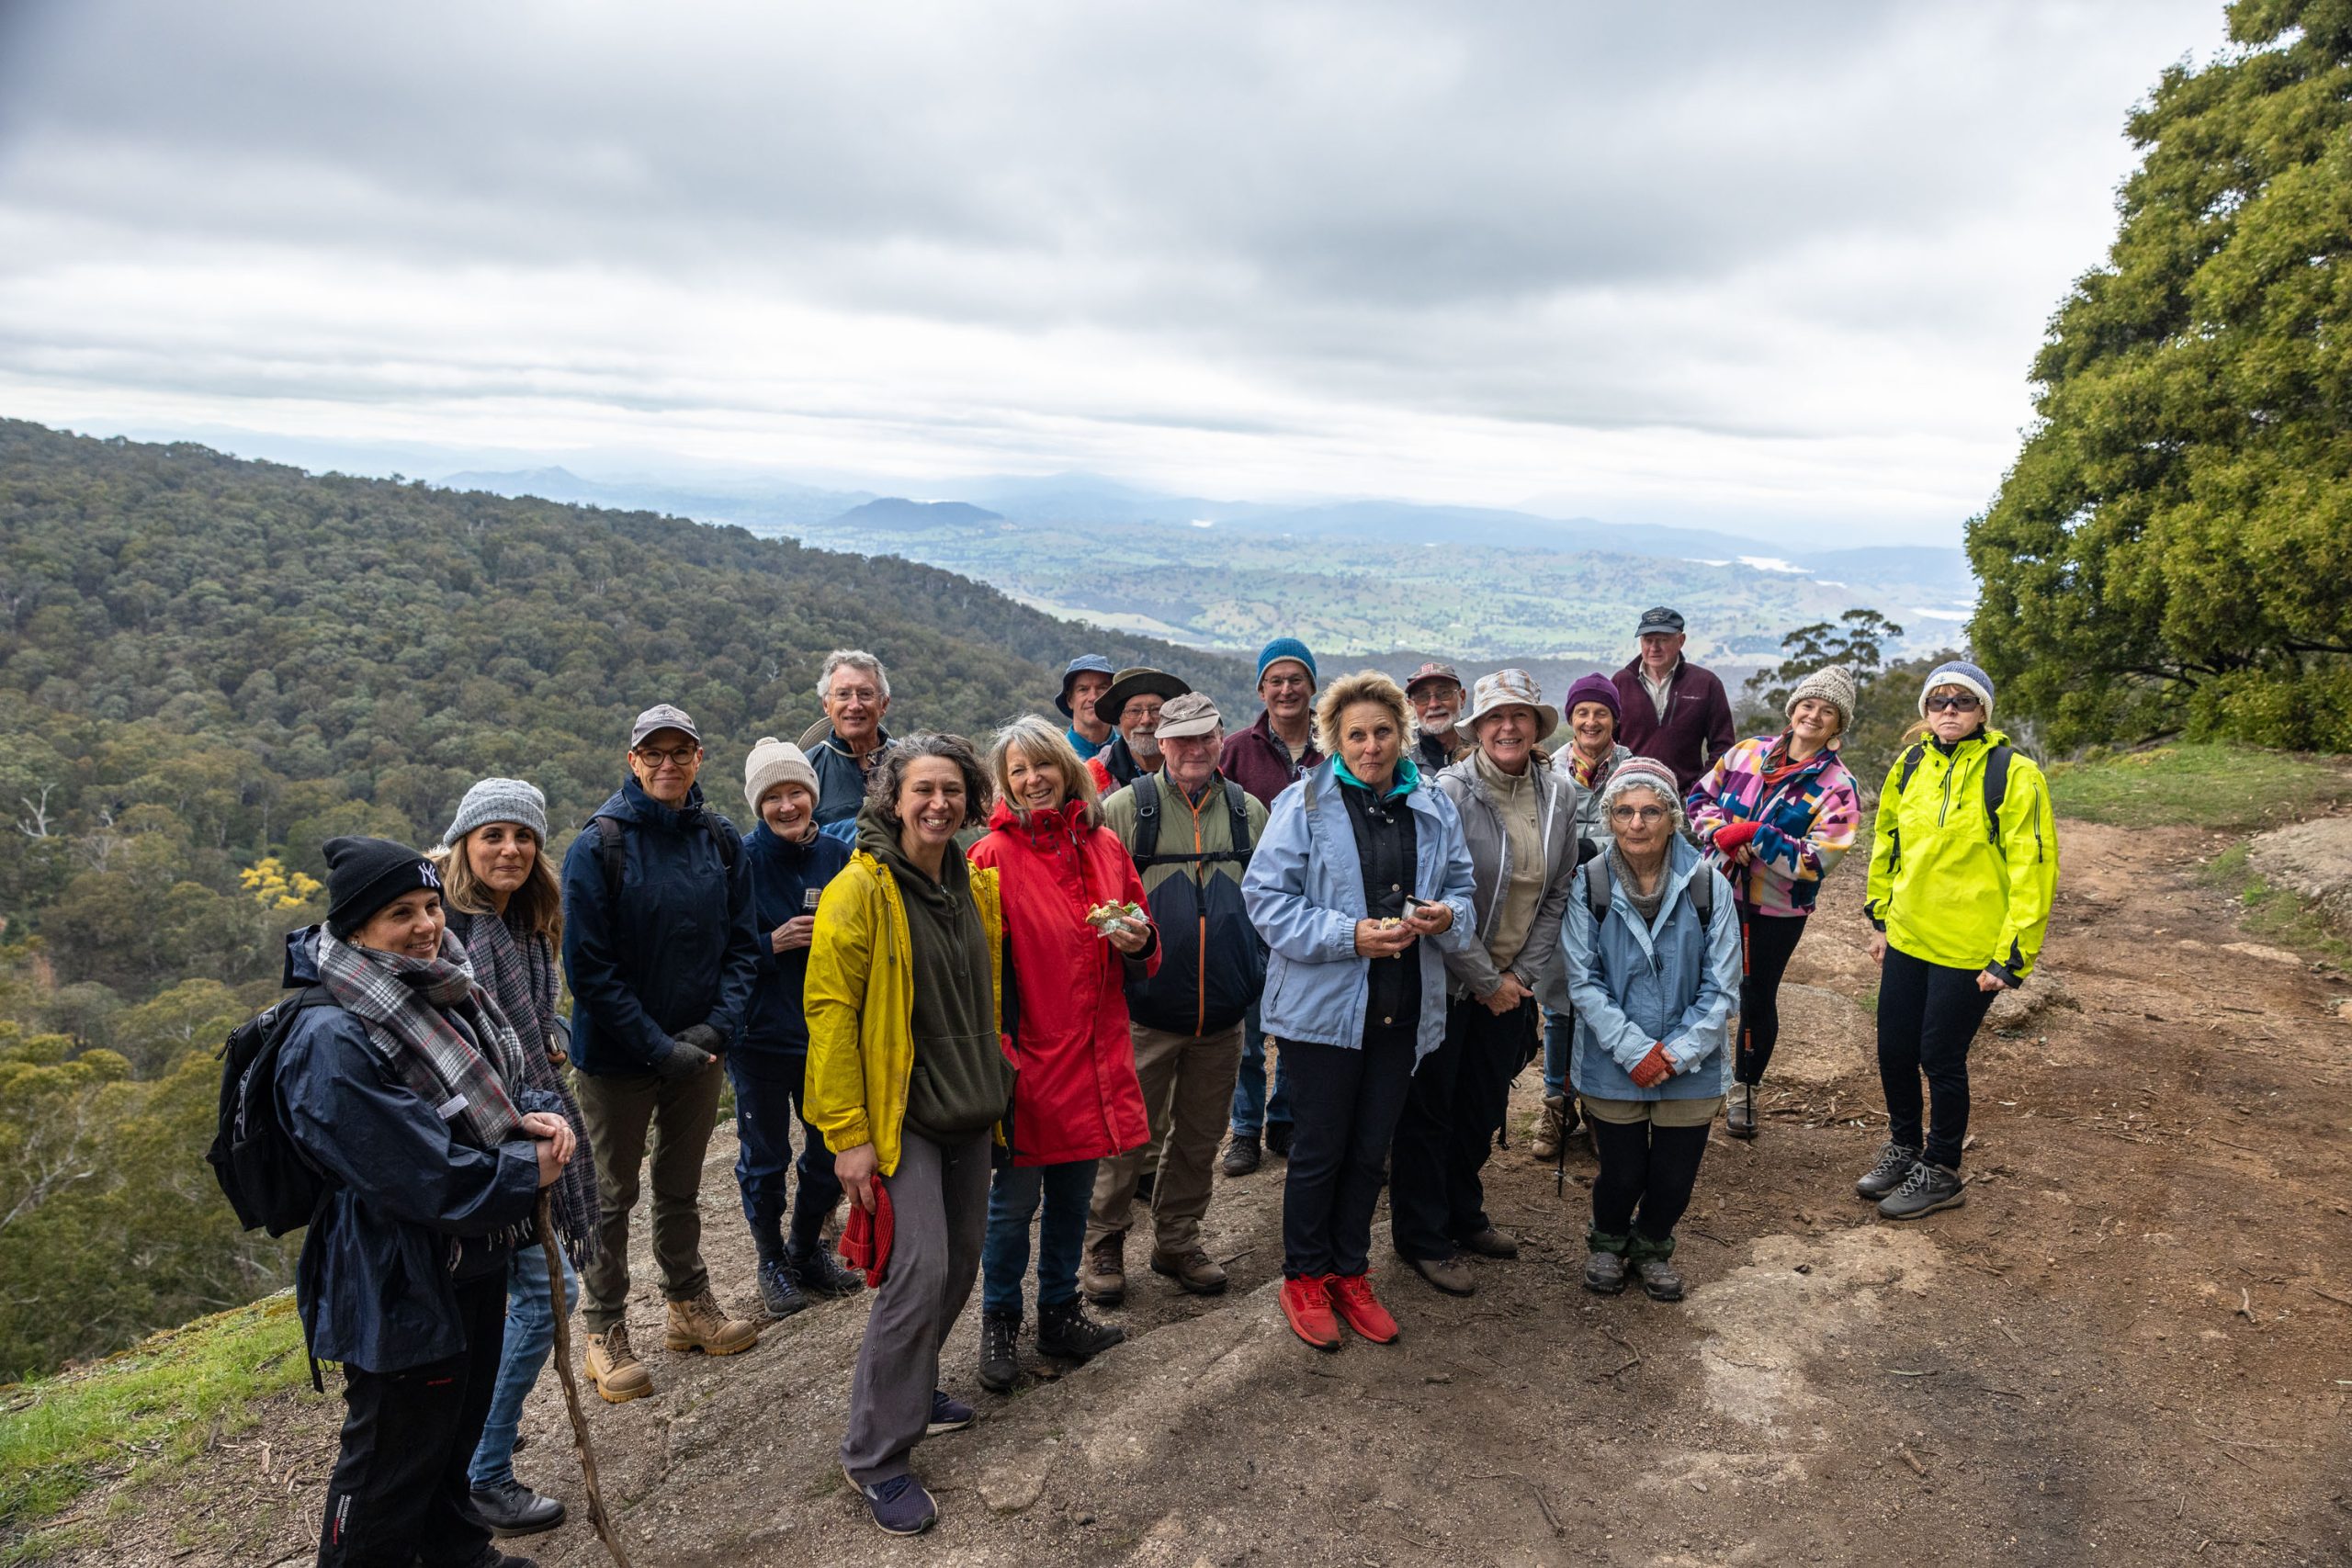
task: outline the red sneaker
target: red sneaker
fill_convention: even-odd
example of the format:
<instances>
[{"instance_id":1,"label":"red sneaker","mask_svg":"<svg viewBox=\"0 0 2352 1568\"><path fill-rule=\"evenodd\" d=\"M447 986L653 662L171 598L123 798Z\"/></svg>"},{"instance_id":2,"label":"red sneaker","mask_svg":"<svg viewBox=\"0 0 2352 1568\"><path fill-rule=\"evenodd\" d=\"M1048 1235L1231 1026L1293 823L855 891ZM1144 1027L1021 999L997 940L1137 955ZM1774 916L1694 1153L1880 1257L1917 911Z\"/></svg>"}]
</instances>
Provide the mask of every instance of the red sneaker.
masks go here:
<instances>
[{"instance_id":1,"label":"red sneaker","mask_svg":"<svg viewBox=\"0 0 2352 1568\"><path fill-rule=\"evenodd\" d=\"M1319 1350L1335 1351L1340 1347L1340 1337L1330 1298L1322 1280L1305 1278L1285 1279L1280 1292L1281 1306L1291 1326L1300 1338Z\"/></svg>"},{"instance_id":2,"label":"red sneaker","mask_svg":"<svg viewBox=\"0 0 2352 1568\"><path fill-rule=\"evenodd\" d=\"M1375 1344L1388 1344L1399 1337L1399 1328L1392 1315L1378 1303L1370 1287L1367 1275L1343 1276L1333 1274L1322 1280L1331 1305L1350 1328L1365 1339Z\"/></svg>"}]
</instances>

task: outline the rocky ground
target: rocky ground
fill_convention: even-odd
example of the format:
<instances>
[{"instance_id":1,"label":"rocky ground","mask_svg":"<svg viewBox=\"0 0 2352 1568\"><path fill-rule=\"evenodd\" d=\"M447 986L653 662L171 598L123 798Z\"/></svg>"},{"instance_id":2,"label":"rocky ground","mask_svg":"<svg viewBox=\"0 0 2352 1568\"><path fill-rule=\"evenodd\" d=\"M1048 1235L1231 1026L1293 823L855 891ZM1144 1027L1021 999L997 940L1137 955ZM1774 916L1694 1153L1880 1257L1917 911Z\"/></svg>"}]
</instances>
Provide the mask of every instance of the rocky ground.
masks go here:
<instances>
[{"instance_id":1,"label":"rocky ground","mask_svg":"<svg viewBox=\"0 0 2352 1568\"><path fill-rule=\"evenodd\" d=\"M1139 1270L1120 1349L1000 1399L977 1388L975 1307L950 1344L944 1380L982 1412L973 1430L925 1443L916 1458L944 1511L935 1535L899 1542L875 1534L835 1465L863 1302L832 1303L771 1327L755 1351L723 1361L654 1355L658 1396L588 1413L627 1548L639 1564L864 1563L1743 1563L2343 1562L2352 1550L2352 1472L2342 1438L2352 1384L2351 1038L2345 978L2240 935L2233 908L2196 875L2224 839L2067 825L2065 877L2041 980L2003 1007L1977 1046L1968 1205L1905 1228L1879 1222L1849 1187L1883 1139L1868 1009L1875 983L1851 865L1796 955L1760 1140L1712 1146L1679 1255L1694 1288L1682 1305L1591 1297L1577 1287L1589 1156L1572 1151L1562 1188L1516 1144L1536 1089L1522 1078L1511 1147L1490 1165L1491 1212L1525 1241L1519 1262L1482 1265L1475 1297L1442 1298L1382 1252L1374 1277L1405 1327L1401 1344L1318 1357L1288 1334L1276 1305L1280 1165L1219 1187L1208 1241L1235 1276L1227 1298L1193 1301ZM334 1436L335 1404L306 1392L164 1486L77 1507L107 1524L107 1545L64 1561L134 1564L305 1561ZM552 1565L599 1563L553 1376L527 1409L524 1477L575 1504L572 1524L514 1547ZM707 1164L708 1254L727 1300L755 1301L723 1134ZM639 1289L639 1339L660 1345L656 1292Z\"/></svg>"}]
</instances>

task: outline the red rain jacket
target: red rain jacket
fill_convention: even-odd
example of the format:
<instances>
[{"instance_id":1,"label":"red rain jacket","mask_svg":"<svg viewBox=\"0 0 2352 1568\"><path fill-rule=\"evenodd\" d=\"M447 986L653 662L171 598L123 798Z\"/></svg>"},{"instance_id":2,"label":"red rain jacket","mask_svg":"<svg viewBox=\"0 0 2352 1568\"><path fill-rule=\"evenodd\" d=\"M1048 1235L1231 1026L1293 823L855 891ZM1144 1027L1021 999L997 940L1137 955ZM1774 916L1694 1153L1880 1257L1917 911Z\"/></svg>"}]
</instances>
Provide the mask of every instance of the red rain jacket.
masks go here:
<instances>
[{"instance_id":1,"label":"red rain jacket","mask_svg":"<svg viewBox=\"0 0 2352 1568\"><path fill-rule=\"evenodd\" d=\"M1160 955L1157 934L1141 958L1125 958L1084 919L1089 908L1125 901L1148 908L1139 878L1119 838L1106 829L1082 827L1083 803L1073 801L1057 813L1022 816L1000 800L987 833L967 852L971 864L997 869L1018 1008L1011 1055L1018 1073L1011 1130L1015 1166L1036 1167L1105 1157L1142 1147L1150 1136L1136 1070L1124 986L1132 964L1141 976L1156 973Z\"/></svg>"}]
</instances>

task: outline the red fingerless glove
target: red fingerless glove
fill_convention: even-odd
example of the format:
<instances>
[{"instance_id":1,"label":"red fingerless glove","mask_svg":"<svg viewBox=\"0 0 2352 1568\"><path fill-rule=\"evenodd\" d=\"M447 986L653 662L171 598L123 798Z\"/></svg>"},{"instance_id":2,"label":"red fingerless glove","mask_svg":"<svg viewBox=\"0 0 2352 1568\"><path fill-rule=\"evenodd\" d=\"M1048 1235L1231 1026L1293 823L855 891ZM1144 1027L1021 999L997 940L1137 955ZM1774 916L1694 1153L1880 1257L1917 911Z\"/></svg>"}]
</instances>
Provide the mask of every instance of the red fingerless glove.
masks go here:
<instances>
[{"instance_id":1,"label":"red fingerless glove","mask_svg":"<svg viewBox=\"0 0 2352 1568\"><path fill-rule=\"evenodd\" d=\"M1655 1087L1671 1075L1672 1063L1661 1043L1654 1043L1648 1053L1631 1070L1630 1077L1636 1087L1645 1089Z\"/></svg>"},{"instance_id":2,"label":"red fingerless glove","mask_svg":"<svg viewBox=\"0 0 2352 1568\"><path fill-rule=\"evenodd\" d=\"M1753 820L1743 820L1729 824L1718 829L1712 840L1713 848L1727 860L1736 858L1755 836L1760 824Z\"/></svg>"}]
</instances>

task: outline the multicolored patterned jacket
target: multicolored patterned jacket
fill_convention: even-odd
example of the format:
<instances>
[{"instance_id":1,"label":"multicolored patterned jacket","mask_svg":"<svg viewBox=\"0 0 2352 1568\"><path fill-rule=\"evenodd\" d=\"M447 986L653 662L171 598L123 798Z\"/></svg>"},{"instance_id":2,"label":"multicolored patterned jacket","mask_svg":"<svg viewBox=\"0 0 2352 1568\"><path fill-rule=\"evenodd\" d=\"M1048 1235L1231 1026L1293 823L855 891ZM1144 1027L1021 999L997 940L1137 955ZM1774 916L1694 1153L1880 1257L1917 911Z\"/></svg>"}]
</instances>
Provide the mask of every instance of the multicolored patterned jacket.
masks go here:
<instances>
[{"instance_id":1,"label":"multicolored patterned jacket","mask_svg":"<svg viewBox=\"0 0 2352 1568\"><path fill-rule=\"evenodd\" d=\"M1821 881L1854 844L1860 825L1859 795L1852 778L1833 748L1818 753L1769 787L1765 779L1781 736L1763 736L1741 741L1720 758L1691 790L1685 801L1692 831L1731 884L1739 902L1766 916L1804 916L1812 911ZM1749 844L1750 857L1741 864L1713 852L1714 833L1732 823L1750 820L1760 824Z\"/></svg>"}]
</instances>

